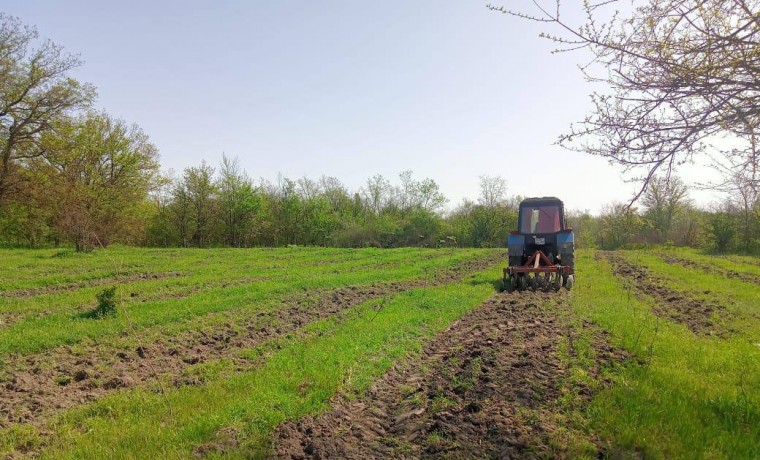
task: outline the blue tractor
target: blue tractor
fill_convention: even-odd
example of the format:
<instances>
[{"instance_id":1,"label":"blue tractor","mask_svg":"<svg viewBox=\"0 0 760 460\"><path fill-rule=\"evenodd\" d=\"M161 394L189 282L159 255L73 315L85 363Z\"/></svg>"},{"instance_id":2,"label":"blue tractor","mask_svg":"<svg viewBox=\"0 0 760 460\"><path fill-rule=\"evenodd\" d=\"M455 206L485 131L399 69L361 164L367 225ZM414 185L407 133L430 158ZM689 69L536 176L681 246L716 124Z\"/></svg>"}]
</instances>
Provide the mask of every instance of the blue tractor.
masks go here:
<instances>
[{"instance_id":1,"label":"blue tractor","mask_svg":"<svg viewBox=\"0 0 760 460\"><path fill-rule=\"evenodd\" d=\"M566 225L563 202L556 197L527 198L520 203L518 218L518 229L511 232L508 238L508 267L504 268L503 287L507 290L558 290L563 286L569 290L574 285L574 234L571 228Z\"/></svg>"}]
</instances>

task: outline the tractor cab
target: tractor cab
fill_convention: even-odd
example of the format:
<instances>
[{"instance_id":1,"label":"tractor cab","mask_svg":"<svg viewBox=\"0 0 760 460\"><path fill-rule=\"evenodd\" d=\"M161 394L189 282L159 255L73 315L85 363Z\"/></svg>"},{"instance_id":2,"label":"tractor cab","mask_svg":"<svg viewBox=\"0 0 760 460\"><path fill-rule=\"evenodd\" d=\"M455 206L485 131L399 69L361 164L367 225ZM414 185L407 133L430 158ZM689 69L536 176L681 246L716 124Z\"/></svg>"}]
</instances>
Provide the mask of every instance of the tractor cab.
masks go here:
<instances>
[{"instance_id":1,"label":"tractor cab","mask_svg":"<svg viewBox=\"0 0 760 460\"><path fill-rule=\"evenodd\" d=\"M541 286L557 288L562 285L570 289L574 280L574 235L571 228L566 226L563 202L556 197L527 198L520 203L518 218L518 228L511 232L507 243L508 249L509 267L505 269L505 282L512 280L511 285L518 287Z\"/></svg>"},{"instance_id":2,"label":"tractor cab","mask_svg":"<svg viewBox=\"0 0 760 460\"><path fill-rule=\"evenodd\" d=\"M561 231L565 229L564 215L563 210L563 203L559 200L555 198L534 198L525 200L520 204L519 213L519 233L524 234L553 234Z\"/></svg>"}]
</instances>

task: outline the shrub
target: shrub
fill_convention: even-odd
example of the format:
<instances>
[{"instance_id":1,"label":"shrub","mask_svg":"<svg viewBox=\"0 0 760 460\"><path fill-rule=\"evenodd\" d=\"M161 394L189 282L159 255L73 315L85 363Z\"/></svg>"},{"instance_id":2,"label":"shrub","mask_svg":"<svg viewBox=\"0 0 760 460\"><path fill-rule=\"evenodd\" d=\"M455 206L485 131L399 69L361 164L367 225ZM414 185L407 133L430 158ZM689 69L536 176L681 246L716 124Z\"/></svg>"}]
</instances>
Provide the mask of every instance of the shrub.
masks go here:
<instances>
[{"instance_id":1,"label":"shrub","mask_svg":"<svg viewBox=\"0 0 760 460\"><path fill-rule=\"evenodd\" d=\"M116 314L116 308L115 295L116 287L110 287L99 292L96 297L98 303L96 308L91 313L90 317L99 318Z\"/></svg>"}]
</instances>

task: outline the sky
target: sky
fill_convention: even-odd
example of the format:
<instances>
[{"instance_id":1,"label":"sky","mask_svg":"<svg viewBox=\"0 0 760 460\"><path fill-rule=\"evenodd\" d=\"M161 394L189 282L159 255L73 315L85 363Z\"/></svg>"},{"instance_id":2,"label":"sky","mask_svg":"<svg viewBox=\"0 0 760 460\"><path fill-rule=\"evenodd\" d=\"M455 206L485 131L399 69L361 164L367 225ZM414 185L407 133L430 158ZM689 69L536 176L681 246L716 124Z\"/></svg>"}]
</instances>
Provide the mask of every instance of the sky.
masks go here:
<instances>
[{"instance_id":1,"label":"sky","mask_svg":"<svg viewBox=\"0 0 760 460\"><path fill-rule=\"evenodd\" d=\"M621 180L621 170L603 159L561 149L552 142L588 112L590 88L576 67L585 57L577 53L551 54L552 44L537 37L543 26L492 12L482 0L290 1L163 1L4 0L0 10L38 28L41 35L80 55L85 62L72 76L98 87L97 107L142 128L160 150L162 167L177 173L204 160L216 166L224 155L237 158L251 177L275 180L279 173L289 178L335 176L354 191L376 173L395 181L401 171L412 170L417 178L433 177L453 207L466 197L476 200L480 175L501 176L507 180L509 195L561 197L569 209L597 212L608 202L629 200L636 186ZM691 168L681 172L686 181L705 178L705 168ZM692 195L703 205L716 198L703 191Z\"/></svg>"}]
</instances>

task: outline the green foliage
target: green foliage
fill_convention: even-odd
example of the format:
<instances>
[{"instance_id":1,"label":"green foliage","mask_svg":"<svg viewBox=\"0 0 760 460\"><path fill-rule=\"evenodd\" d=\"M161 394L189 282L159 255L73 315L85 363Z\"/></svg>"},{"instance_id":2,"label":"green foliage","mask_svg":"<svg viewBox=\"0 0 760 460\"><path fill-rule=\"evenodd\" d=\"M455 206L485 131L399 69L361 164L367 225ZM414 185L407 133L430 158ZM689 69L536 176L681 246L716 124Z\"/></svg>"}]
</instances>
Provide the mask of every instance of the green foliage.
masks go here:
<instances>
[{"instance_id":1,"label":"green foliage","mask_svg":"<svg viewBox=\"0 0 760 460\"><path fill-rule=\"evenodd\" d=\"M56 186L66 197L58 207L54 222L63 235L73 239L78 248L96 247L109 244L123 228L129 226L132 219L140 219L141 207L155 183L159 167L157 150L140 129L104 114L91 114L69 126L61 127L58 138L49 139L49 148L55 157L52 167Z\"/></svg>"},{"instance_id":2,"label":"green foliage","mask_svg":"<svg viewBox=\"0 0 760 460\"><path fill-rule=\"evenodd\" d=\"M59 46L49 41L41 42L36 28L24 25L18 18L0 12L0 111L2 120L0 126L0 213L9 202L22 203L29 200L25 189L30 186L25 175L25 163L31 159L47 157L48 150L40 143L40 136L55 132L55 122L68 119L71 114L89 106L96 93L90 85L81 84L68 74L82 63L79 57L67 53Z\"/></svg>"},{"instance_id":3,"label":"green foliage","mask_svg":"<svg viewBox=\"0 0 760 460\"><path fill-rule=\"evenodd\" d=\"M504 247L509 233L517 228L517 208L498 203L492 207L465 201L448 217L448 222L451 227L451 231L463 246L476 247Z\"/></svg>"},{"instance_id":4,"label":"green foliage","mask_svg":"<svg viewBox=\"0 0 760 460\"><path fill-rule=\"evenodd\" d=\"M645 208L643 216L649 222L651 231L651 243L664 243L669 240L672 235L672 231L679 216L687 209L689 204L687 197L688 190L684 183L677 177L666 178L658 176L652 178L642 199L642 203Z\"/></svg>"},{"instance_id":5,"label":"green foliage","mask_svg":"<svg viewBox=\"0 0 760 460\"><path fill-rule=\"evenodd\" d=\"M573 229L575 236L575 243L578 248L593 248L599 245L598 237L600 233L599 229L600 225L599 219L593 216L587 211L574 213L566 211L566 215L567 225Z\"/></svg>"},{"instance_id":6,"label":"green foliage","mask_svg":"<svg viewBox=\"0 0 760 460\"><path fill-rule=\"evenodd\" d=\"M168 192L157 193L154 198L154 212L149 222L146 243L164 246L215 246L220 245L236 247L302 245L350 247L392 247L415 246L435 247L451 232L450 219L442 217L441 208L446 201L433 179L416 180L411 171L402 172L398 186L378 175L369 179L365 188L352 195L337 178L323 177L318 181L305 178L296 180L280 177L276 183L264 182L255 187L236 161L224 157L218 173L205 164L198 168L188 168L180 179L175 181ZM498 217L485 225L484 236L476 237L479 246L501 246L516 217L508 212L505 218L500 207L492 211ZM468 241L473 239L461 227L458 235ZM480 209L491 209L481 205Z\"/></svg>"},{"instance_id":7,"label":"green foliage","mask_svg":"<svg viewBox=\"0 0 760 460\"><path fill-rule=\"evenodd\" d=\"M717 212L709 217L709 233L713 247L717 252L722 253L727 252L732 245L736 234L736 219L731 213L725 212Z\"/></svg>"},{"instance_id":8,"label":"green foliage","mask_svg":"<svg viewBox=\"0 0 760 460\"><path fill-rule=\"evenodd\" d=\"M30 203L23 204L11 202L7 204L0 212L0 241L17 246L27 246L31 248L35 248L45 243L47 237L53 235L53 231L49 225L49 216L45 209L34 206Z\"/></svg>"},{"instance_id":9,"label":"green foliage","mask_svg":"<svg viewBox=\"0 0 760 460\"><path fill-rule=\"evenodd\" d=\"M115 315L116 311L116 302L115 297L116 291L116 287L110 287L101 291L96 295L97 305L90 315L95 318L100 318Z\"/></svg>"},{"instance_id":10,"label":"green foliage","mask_svg":"<svg viewBox=\"0 0 760 460\"><path fill-rule=\"evenodd\" d=\"M634 238L647 224L636 211L622 204L612 204L605 209L600 217L599 238L600 242L599 246L605 249L615 249L623 247L633 242Z\"/></svg>"}]
</instances>

